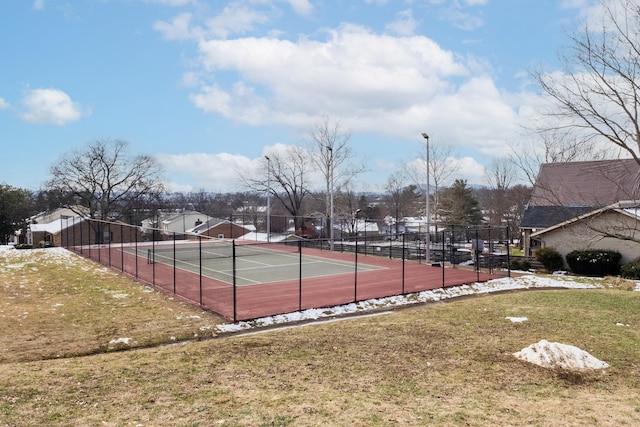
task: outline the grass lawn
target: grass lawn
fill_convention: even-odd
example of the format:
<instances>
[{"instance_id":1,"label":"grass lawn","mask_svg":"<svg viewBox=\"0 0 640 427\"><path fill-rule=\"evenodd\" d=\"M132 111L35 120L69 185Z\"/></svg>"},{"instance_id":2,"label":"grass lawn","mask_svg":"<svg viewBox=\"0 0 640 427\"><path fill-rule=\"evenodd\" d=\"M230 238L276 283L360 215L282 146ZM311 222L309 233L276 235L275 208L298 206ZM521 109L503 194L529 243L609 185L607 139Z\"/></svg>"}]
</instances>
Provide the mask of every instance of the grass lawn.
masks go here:
<instances>
[{"instance_id":1,"label":"grass lawn","mask_svg":"<svg viewBox=\"0 0 640 427\"><path fill-rule=\"evenodd\" d=\"M640 293L620 290L541 290L479 296L401 310L389 314L201 341L174 343L182 339L214 335L217 317L174 300L73 255L62 265L42 252L18 269L19 260L0 258L1 341L0 376L0 425L77 425L300 426L404 426L427 425L445 426L580 425L619 426L640 424ZM605 372L579 373L547 370L515 359L511 354L542 339L574 345L611 365ZM112 340L127 337L136 349L119 352ZM511 323L506 316L529 318L524 323Z\"/></svg>"}]
</instances>

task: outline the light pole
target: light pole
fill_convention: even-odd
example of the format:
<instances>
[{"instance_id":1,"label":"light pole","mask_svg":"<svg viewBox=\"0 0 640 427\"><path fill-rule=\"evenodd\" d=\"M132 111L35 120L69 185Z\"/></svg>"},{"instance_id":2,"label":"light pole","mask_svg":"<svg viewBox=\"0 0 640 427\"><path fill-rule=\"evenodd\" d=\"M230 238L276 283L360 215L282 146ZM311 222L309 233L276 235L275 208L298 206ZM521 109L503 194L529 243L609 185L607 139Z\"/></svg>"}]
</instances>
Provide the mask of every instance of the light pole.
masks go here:
<instances>
[{"instance_id":1,"label":"light pole","mask_svg":"<svg viewBox=\"0 0 640 427\"><path fill-rule=\"evenodd\" d=\"M334 214L334 186L333 177L334 173L333 168L333 151L332 146L328 146L329 156L329 160L330 198L330 250L334 252L334 226L333 222Z\"/></svg>"},{"instance_id":2,"label":"light pole","mask_svg":"<svg viewBox=\"0 0 640 427\"><path fill-rule=\"evenodd\" d=\"M267 241L270 242L270 233L271 229L270 222L270 191L271 193L270 184L270 159L268 156L264 156L267 161L268 168L267 169L267 224Z\"/></svg>"},{"instance_id":3,"label":"light pole","mask_svg":"<svg viewBox=\"0 0 640 427\"><path fill-rule=\"evenodd\" d=\"M422 133L422 137L426 140L426 164L427 171L426 190L426 221L427 229L425 247L425 260L427 264L430 262L430 170L429 135L426 133Z\"/></svg>"}]
</instances>

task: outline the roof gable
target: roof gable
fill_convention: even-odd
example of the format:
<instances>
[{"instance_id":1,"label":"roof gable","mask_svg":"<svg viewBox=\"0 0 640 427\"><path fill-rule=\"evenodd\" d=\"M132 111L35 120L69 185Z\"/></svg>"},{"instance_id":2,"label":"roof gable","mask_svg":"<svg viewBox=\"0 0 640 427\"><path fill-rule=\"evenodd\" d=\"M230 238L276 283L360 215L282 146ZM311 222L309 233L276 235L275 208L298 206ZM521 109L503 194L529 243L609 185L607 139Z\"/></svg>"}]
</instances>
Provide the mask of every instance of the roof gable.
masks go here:
<instances>
[{"instance_id":1,"label":"roof gable","mask_svg":"<svg viewBox=\"0 0 640 427\"><path fill-rule=\"evenodd\" d=\"M551 226L532 234L531 237L536 237L577 222L608 212L612 212L627 216L640 221L640 202L622 201L608 206L593 210L581 215L576 215L561 222L554 224Z\"/></svg>"},{"instance_id":2,"label":"roof gable","mask_svg":"<svg viewBox=\"0 0 640 427\"><path fill-rule=\"evenodd\" d=\"M633 159L620 159L614 160L556 163L542 164L534 186L529 206L543 206L598 207L607 206L619 201L640 199L640 165Z\"/></svg>"}]
</instances>

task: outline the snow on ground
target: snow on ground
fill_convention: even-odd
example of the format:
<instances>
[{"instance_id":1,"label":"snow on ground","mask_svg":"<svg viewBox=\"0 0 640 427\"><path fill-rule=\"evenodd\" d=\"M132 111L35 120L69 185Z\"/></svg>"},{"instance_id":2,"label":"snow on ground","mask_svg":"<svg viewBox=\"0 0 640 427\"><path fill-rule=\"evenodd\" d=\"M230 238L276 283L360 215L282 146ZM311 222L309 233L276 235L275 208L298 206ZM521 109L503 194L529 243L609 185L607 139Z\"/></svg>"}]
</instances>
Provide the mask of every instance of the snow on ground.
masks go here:
<instances>
[{"instance_id":1,"label":"snow on ground","mask_svg":"<svg viewBox=\"0 0 640 427\"><path fill-rule=\"evenodd\" d=\"M551 369L556 368L577 371L599 370L609 368L608 364L594 357L587 352L571 345L542 340L537 343L531 345L513 354L516 358L542 367Z\"/></svg>"},{"instance_id":2,"label":"snow on ground","mask_svg":"<svg viewBox=\"0 0 640 427\"><path fill-rule=\"evenodd\" d=\"M341 315L362 314L414 304L433 302L464 296L510 290L542 288L593 289L604 287L592 279L588 284L581 278L564 275L540 276L532 274L525 274L518 277L502 278L485 282L442 289L442 288L406 295L374 299L338 306L306 310L231 324L216 325L217 332L222 333L245 331L255 328L327 318L334 318ZM588 353L576 347L559 343L551 343L545 340L541 341L513 354L519 359L548 368L557 367L574 370L605 369L608 364L595 358ZM10 246L0 246L0 252L9 263L0 266L0 270L11 268L20 268L29 262L30 254L39 254L38 263L62 262L70 265L79 259L76 255L62 248L54 248L27 250L17 250ZM111 341L109 345L128 344L130 337ZM506 317L514 323L527 321L527 317ZM635 286L635 291L640 291L640 281Z\"/></svg>"},{"instance_id":3,"label":"snow on ground","mask_svg":"<svg viewBox=\"0 0 640 427\"><path fill-rule=\"evenodd\" d=\"M218 332L236 332L261 327L326 318L359 313L364 313L374 310L389 309L413 304L433 302L464 296L476 294L482 294L501 291L551 287L556 288L587 289L603 288L602 285L581 282L579 277L565 276L538 276L529 274L518 277L495 279L487 282L446 288L441 288L412 294L374 299L338 306L306 310L274 316L265 317L233 324L217 325ZM640 290L637 285L636 290Z\"/></svg>"}]
</instances>

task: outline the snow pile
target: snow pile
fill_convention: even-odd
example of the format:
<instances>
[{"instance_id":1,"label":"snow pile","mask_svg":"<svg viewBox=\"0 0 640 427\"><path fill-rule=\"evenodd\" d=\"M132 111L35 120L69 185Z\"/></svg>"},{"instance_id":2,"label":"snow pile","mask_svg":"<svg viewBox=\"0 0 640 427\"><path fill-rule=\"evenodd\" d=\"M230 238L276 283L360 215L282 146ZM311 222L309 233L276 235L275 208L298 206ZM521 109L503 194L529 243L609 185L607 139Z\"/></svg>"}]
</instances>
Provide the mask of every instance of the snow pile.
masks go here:
<instances>
[{"instance_id":1,"label":"snow pile","mask_svg":"<svg viewBox=\"0 0 640 427\"><path fill-rule=\"evenodd\" d=\"M610 366L606 363L594 357L587 352L574 346L542 340L537 343L529 346L513 354L518 359L546 368L557 368L575 371L583 371L605 369Z\"/></svg>"},{"instance_id":2,"label":"snow pile","mask_svg":"<svg viewBox=\"0 0 640 427\"><path fill-rule=\"evenodd\" d=\"M114 346L118 344L130 345L131 338L126 337L128 338L123 338L113 339L109 341L109 345L112 346Z\"/></svg>"},{"instance_id":3,"label":"snow pile","mask_svg":"<svg viewBox=\"0 0 640 427\"><path fill-rule=\"evenodd\" d=\"M279 315L259 318L249 321L241 321L237 323L217 325L216 329L220 333L229 333L276 325L329 318L339 316L357 314L363 314L374 310L391 309L402 306L424 303L436 302L463 296L511 290L552 287L556 288L579 289L591 289L602 288L603 285L580 282L578 278L565 277L559 278L531 275L516 277L495 279L487 282L430 290L412 294L373 299L338 306L310 309Z\"/></svg>"},{"instance_id":4,"label":"snow pile","mask_svg":"<svg viewBox=\"0 0 640 427\"><path fill-rule=\"evenodd\" d=\"M505 319L509 320L513 323L521 323L529 320L528 319L527 317L506 317Z\"/></svg>"}]
</instances>

